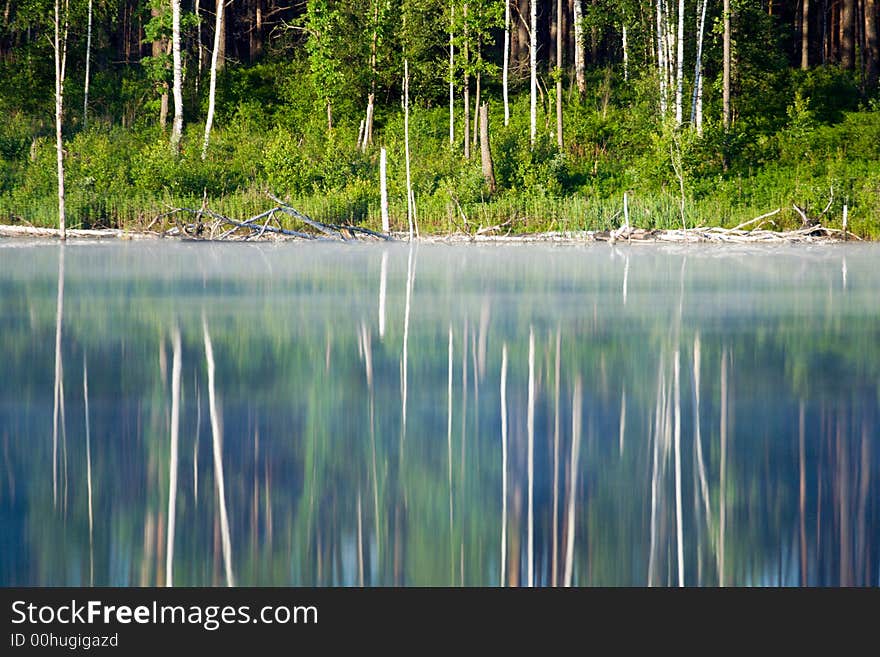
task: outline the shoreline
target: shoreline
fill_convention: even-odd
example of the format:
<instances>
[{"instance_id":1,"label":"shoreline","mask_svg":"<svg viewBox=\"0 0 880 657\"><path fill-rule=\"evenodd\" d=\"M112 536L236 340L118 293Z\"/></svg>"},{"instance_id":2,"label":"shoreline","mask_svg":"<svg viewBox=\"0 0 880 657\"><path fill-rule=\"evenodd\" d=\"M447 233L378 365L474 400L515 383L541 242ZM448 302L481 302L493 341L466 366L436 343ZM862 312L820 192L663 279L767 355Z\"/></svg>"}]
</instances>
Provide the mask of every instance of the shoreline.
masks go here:
<instances>
[{"instance_id":1,"label":"shoreline","mask_svg":"<svg viewBox=\"0 0 880 657\"><path fill-rule=\"evenodd\" d=\"M475 234L458 233L415 236L412 240L424 243L480 243L487 244L556 243L563 244L608 243L650 244L667 243L739 244L762 243L826 243L871 242L852 233L817 225L789 231L773 231L758 228L749 230L739 227L729 229L711 226L704 226L686 229L645 229L626 227L611 231L568 231L514 234L493 234L489 231ZM379 234L366 236L353 233L347 238L330 239L321 235L310 236L286 235L266 232L256 235L252 233L241 235L227 232L217 236L198 236L179 233L114 229L67 229L67 239L173 240L182 241L245 242L307 242L312 241L373 242L384 241L409 242L409 232L392 232L386 235ZM60 229L17 225L0 225L0 238L45 238L60 239Z\"/></svg>"}]
</instances>

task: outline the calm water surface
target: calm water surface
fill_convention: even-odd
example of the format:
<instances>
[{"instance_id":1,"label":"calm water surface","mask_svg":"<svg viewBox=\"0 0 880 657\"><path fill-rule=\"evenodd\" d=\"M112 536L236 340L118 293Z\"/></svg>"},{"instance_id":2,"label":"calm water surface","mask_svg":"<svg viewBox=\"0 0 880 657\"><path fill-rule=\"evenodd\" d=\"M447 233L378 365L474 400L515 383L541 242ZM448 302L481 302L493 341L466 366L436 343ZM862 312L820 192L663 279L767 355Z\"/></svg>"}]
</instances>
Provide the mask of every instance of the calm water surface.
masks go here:
<instances>
[{"instance_id":1,"label":"calm water surface","mask_svg":"<svg viewBox=\"0 0 880 657\"><path fill-rule=\"evenodd\" d=\"M880 557L880 248L873 246L742 248L633 246L249 245L150 243L53 244L0 239L0 585L680 585L878 585Z\"/></svg>"}]
</instances>

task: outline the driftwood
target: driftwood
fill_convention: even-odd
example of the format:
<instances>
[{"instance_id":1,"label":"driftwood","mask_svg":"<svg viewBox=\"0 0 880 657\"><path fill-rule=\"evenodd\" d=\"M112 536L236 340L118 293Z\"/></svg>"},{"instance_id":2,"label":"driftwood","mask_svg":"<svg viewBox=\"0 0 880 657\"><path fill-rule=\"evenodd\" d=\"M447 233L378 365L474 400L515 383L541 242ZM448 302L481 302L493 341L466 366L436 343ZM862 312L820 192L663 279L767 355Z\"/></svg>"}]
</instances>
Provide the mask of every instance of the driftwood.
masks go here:
<instances>
[{"instance_id":1,"label":"driftwood","mask_svg":"<svg viewBox=\"0 0 880 657\"><path fill-rule=\"evenodd\" d=\"M167 230L163 235L215 240L248 240L254 238L263 238L267 233L278 239L293 238L313 240L320 239L347 241L356 240L363 236L384 240L393 240L389 234L377 232L359 226L330 224L315 220L299 211L270 193L268 197L278 205L245 220L237 220L204 208L174 208L160 216L167 217L187 214L195 216L196 221L180 224ZM292 217L317 233L286 229L275 218L278 213ZM210 222L202 222L203 217L210 218ZM276 225L269 225L274 220Z\"/></svg>"}]
</instances>

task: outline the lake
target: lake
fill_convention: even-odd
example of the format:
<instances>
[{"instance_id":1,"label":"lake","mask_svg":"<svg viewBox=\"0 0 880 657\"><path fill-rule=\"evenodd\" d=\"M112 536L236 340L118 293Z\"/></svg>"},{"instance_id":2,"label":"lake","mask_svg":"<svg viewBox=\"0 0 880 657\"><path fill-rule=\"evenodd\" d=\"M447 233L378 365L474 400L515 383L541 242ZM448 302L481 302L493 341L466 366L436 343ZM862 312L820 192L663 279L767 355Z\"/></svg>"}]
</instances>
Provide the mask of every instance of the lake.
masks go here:
<instances>
[{"instance_id":1,"label":"lake","mask_svg":"<svg viewBox=\"0 0 880 657\"><path fill-rule=\"evenodd\" d=\"M0 239L0 585L491 585L879 585L880 564L880 245L741 247L631 245L237 244L156 241L69 243Z\"/></svg>"}]
</instances>

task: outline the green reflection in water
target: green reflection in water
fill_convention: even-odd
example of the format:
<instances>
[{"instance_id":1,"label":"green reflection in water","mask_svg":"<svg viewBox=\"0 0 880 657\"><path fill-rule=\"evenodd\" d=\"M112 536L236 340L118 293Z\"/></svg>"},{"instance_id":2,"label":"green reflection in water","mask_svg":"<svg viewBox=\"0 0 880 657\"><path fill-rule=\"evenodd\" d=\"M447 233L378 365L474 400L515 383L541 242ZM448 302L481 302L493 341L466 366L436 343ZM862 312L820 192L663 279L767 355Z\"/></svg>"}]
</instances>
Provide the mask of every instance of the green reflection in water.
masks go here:
<instances>
[{"instance_id":1,"label":"green reflection in water","mask_svg":"<svg viewBox=\"0 0 880 657\"><path fill-rule=\"evenodd\" d=\"M0 383L0 584L61 585L459 585L565 585L878 584L880 347L879 251L876 246L797 248L450 246L362 245L70 244L0 241L0 323L4 374Z\"/></svg>"}]
</instances>

